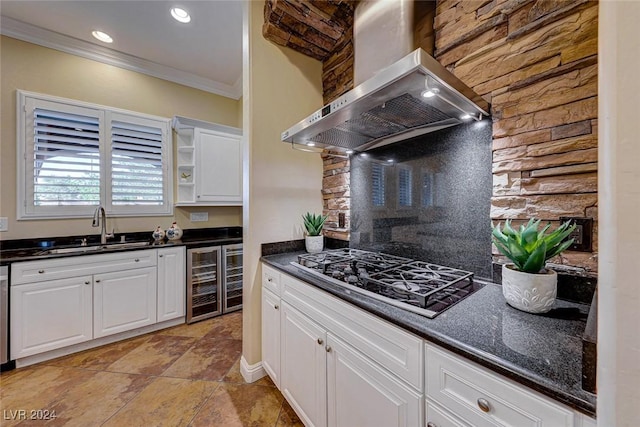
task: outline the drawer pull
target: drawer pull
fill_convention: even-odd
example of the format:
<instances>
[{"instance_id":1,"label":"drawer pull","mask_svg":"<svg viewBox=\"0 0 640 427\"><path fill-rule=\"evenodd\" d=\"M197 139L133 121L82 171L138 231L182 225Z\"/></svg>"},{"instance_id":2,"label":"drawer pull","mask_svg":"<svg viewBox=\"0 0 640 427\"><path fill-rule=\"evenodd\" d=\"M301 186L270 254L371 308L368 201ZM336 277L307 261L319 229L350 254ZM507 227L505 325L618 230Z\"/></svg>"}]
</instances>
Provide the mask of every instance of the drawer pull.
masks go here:
<instances>
[{"instance_id":1,"label":"drawer pull","mask_svg":"<svg viewBox=\"0 0 640 427\"><path fill-rule=\"evenodd\" d=\"M45 270L39 270L38 273L41 274L45 273Z\"/></svg>"},{"instance_id":2,"label":"drawer pull","mask_svg":"<svg viewBox=\"0 0 640 427\"><path fill-rule=\"evenodd\" d=\"M427 427L438 427L435 423L431 422L427 422Z\"/></svg>"},{"instance_id":3,"label":"drawer pull","mask_svg":"<svg viewBox=\"0 0 640 427\"><path fill-rule=\"evenodd\" d=\"M329 346L325 346L327 347L325 349L327 353L330 353L332 350L333 349Z\"/></svg>"},{"instance_id":4,"label":"drawer pull","mask_svg":"<svg viewBox=\"0 0 640 427\"><path fill-rule=\"evenodd\" d=\"M141 259L137 258L133 260L136 262L139 262L140 260Z\"/></svg>"},{"instance_id":5,"label":"drawer pull","mask_svg":"<svg viewBox=\"0 0 640 427\"><path fill-rule=\"evenodd\" d=\"M279 309L279 305L275 304L277 305L274 305L274 309L277 310Z\"/></svg>"},{"instance_id":6,"label":"drawer pull","mask_svg":"<svg viewBox=\"0 0 640 427\"><path fill-rule=\"evenodd\" d=\"M164 256L161 254L159 254L159 257L161 258Z\"/></svg>"},{"instance_id":7,"label":"drawer pull","mask_svg":"<svg viewBox=\"0 0 640 427\"><path fill-rule=\"evenodd\" d=\"M87 285L88 285L92 282L88 281L83 282Z\"/></svg>"},{"instance_id":8,"label":"drawer pull","mask_svg":"<svg viewBox=\"0 0 640 427\"><path fill-rule=\"evenodd\" d=\"M321 345L323 344L323 340L322 338L318 338L317 341L318 344Z\"/></svg>"},{"instance_id":9,"label":"drawer pull","mask_svg":"<svg viewBox=\"0 0 640 427\"><path fill-rule=\"evenodd\" d=\"M102 281L100 279L96 279L95 281L96 283L100 283Z\"/></svg>"},{"instance_id":10,"label":"drawer pull","mask_svg":"<svg viewBox=\"0 0 640 427\"><path fill-rule=\"evenodd\" d=\"M477 401L478 406L482 411L486 413L490 412L491 408L488 401L487 400L483 398L479 398Z\"/></svg>"},{"instance_id":11,"label":"drawer pull","mask_svg":"<svg viewBox=\"0 0 640 427\"><path fill-rule=\"evenodd\" d=\"M266 280L268 280L268 282L272 282L272 278L270 277Z\"/></svg>"}]
</instances>

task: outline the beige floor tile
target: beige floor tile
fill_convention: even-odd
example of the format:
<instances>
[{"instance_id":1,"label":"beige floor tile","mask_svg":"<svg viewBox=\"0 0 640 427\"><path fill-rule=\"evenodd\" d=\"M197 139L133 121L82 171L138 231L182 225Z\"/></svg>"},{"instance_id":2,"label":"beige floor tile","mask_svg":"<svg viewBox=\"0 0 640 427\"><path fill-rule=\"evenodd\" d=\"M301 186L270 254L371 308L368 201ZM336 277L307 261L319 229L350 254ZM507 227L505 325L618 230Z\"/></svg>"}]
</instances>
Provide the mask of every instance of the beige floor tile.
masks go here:
<instances>
[{"instance_id":1,"label":"beige floor tile","mask_svg":"<svg viewBox=\"0 0 640 427\"><path fill-rule=\"evenodd\" d=\"M15 425L22 421L14 416L16 411L25 410L27 415L33 410L51 410L54 402L68 390L76 386L90 381L96 372L75 369L41 365L19 369L7 375L3 374L0 378L0 411L3 415L1 426L6 427Z\"/></svg>"},{"instance_id":2,"label":"beige floor tile","mask_svg":"<svg viewBox=\"0 0 640 427\"><path fill-rule=\"evenodd\" d=\"M173 378L157 378L115 415L106 422L104 426L117 427L123 426L130 427L159 427L166 426L173 427L186 426L206 400L219 385L219 383L203 381L196 381Z\"/></svg>"},{"instance_id":3,"label":"beige floor tile","mask_svg":"<svg viewBox=\"0 0 640 427\"><path fill-rule=\"evenodd\" d=\"M181 336L197 338L201 338L208 334L211 331L213 322L218 318L213 318L190 324L184 324L170 328L165 329L156 333L156 335L162 335Z\"/></svg>"},{"instance_id":4,"label":"beige floor tile","mask_svg":"<svg viewBox=\"0 0 640 427\"><path fill-rule=\"evenodd\" d=\"M93 372L93 376L85 381L74 384L51 404L50 411L55 411L55 418L45 424L53 426L81 427L90 426L100 426L112 416L152 382L154 378L146 376L105 372ZM39 420L32 420L31 422L21 423L20 426L36 426L44 424Z\"/></svg>"},{"instance_id":5,"label":"beige floor tile","mask_svg":"<svg viewBox=\"0 0 640 427\"><path fill-rule=\"evenodd\" d=\"M211 325L211 329L205 336L205 338L210 339L216 338L219 339L231 339L242 340L242 312L240 311L223 315L215 318Z\"/></svg>"},{"instance_id":6,"label":"beige floor tile","mask_svg":"<svg viewBox=\"0 0 640 427\"><path fill-rule=\"evenodd\" d=\"M284 401L277 422L276 427L304 427L304 425L299 418L293 409L285 399Z\"/></svg>"},{"instance_id":7,"label":"beige floor tile","mask_svg":"<svg viewBox=\"0 0 640 427\"><path fill-rule=\"evenodd\" d=\"M76 367L86 369L99 370L103 370L139 346L147 342L153 336L149 335L142 336L106 345L67 356L61 357L44 363L48 365L70 367Z\"/></svg>"},{"instance_id":8,"label":"beige floor tile","mask_svg":"<svg viewBox=\"0 0 640 427\"><path fill-rule=\"evenodd\" d=\"M244 379L240 371L240 361L239 358L222 380L223 382L227 383L244 384L248 384ZM275 387L275 384L271 380L268 375L250 384L256 385L260 385L264 386Z\"/></svg>"},{"instance_id":9,"label":"beige floor tile","mask_svg":"<svg viewBox=\"0 0 640 427\"><path fill-rule=\"evenodd\" d=\"M239 358L242 352L242 343L240 340L202 339L195 344L169 367L161 376L216 381L222 379L229 371L233 365Z\"/></svg>"},{"instance_id":10,"label":"beige floor tile","mask_svg":"<svg viewBox=\"0 0 640 427\"><path fill-rule=\"evenodd\" d=\"M233 427L238 426L275 426L283 401L282 395L274 388L250 384L244 385L222 383L210 397L191 423L192 427L207 426Z\"/></svg>"},{"instance_id":11,"label":"beige floor tile","mask_svg":"<svg viewBox=\"0 0 640 427\"><path fill-rule=\"evenodd\" d=\"M140 345L118 360L107 367L106 370L112 372L131 373L149 375L159 375L163 372L193 345L197 340L196 338L176 336L154 335L147 341Z\"/></svg>"}]
</instances>

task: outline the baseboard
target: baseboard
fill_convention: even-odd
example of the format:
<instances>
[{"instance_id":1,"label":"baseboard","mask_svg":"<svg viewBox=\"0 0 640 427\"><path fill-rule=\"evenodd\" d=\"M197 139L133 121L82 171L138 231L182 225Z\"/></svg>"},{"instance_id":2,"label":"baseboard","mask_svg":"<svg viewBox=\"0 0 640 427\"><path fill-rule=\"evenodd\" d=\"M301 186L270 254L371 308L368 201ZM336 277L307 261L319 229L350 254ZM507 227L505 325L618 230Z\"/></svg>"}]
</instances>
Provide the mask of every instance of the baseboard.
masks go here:
<instances>
[{"instance_id":1,"label":"baseboard","mask_svg":"<svg viewBox=\"0 0 640 427\"><path fill-rule=\"evenodd\" d=\"M252 383L267 375L262 365L261 361L253 365L249 365L243 355L241 358L240 367L240 371L242 376L247 383Z\"/></svg>"}]
</instances>

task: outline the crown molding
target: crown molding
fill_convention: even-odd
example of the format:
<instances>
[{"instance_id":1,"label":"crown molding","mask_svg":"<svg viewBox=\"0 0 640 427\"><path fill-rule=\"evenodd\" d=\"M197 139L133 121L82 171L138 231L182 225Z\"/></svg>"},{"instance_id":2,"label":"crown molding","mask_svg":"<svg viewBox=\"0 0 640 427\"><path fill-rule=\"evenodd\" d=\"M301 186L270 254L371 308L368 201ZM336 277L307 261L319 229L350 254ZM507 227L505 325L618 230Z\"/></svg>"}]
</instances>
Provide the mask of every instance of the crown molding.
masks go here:
<instances>
[{"instance_id":1,"label":"crown molding","mask_svg":"<svg viewBox=\"0 0 640 427\"><path fill-rule=\"evenodd\" d=\"M242 80L241 76L233 85L228 85L187 72L100 46L10 18L2 16L0 26L0 34L17 39L92 60L132 71L148 75L211 93L237 100L242 97Z\"/></svg>"}]
</instances>

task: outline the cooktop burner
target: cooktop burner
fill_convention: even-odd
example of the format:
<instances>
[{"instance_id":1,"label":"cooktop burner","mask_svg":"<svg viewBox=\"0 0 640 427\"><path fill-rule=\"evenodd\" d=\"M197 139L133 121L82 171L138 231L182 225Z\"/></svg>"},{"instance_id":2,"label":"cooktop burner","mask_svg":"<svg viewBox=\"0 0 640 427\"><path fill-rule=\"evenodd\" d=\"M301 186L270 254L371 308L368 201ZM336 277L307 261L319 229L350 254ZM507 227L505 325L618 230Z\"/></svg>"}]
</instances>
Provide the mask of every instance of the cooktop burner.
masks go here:
<instances>
[{"instance_id":1,"label":"cooktop burner","mask_svg":"<svg viewBox=\"0 0 640 427\"><path fill-rule=\"evenodd\" d=\"M382 253L371 252L348 248L298 256L298 263L291 263L298 267L355 291L363 293L397 306L431 318L478 290L484 285L473 282L473 273L466 271Z\"/></svg>"}]
</instances>

